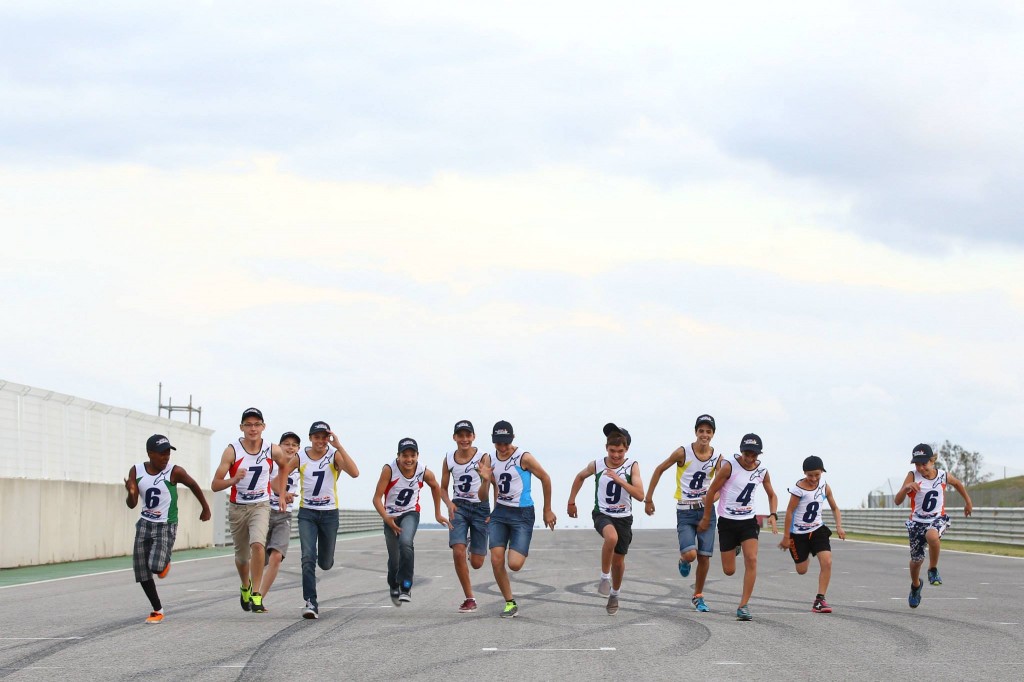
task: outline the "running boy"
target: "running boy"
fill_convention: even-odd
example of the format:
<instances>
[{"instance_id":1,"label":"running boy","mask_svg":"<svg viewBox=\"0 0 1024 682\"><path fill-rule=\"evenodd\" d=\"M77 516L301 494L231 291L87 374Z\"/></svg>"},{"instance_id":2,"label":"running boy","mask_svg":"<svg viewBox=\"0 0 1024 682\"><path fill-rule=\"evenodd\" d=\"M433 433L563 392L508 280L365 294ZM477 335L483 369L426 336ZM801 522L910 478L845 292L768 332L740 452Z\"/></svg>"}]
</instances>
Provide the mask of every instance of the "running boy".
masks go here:
<instances>
[{"instance_id":1,"label":"running boy","mask_svg":"<svg viewBox=\"0 0 1024 682\"><path fill-rule=\"evenodd\" d=\"M741 546L744 560L744 574L741 600L736 612L737 620L748 621L752 619L748 605L756 579L759 527L755 517L754 498L756 489L763 486L769 501L769 519L773 534L777 532L777 497L771 485L769 474L758 458L762 452L763 446L761 438L752 432L742 438L740 448L742 454L732 456L731 460L723 458L715 478L705 496L703 517L698 525L698 532L706 531L710 526L713 500L718 493L718 530L723 571L728 576L734 575L736 568L736 548Z\"/></svg>"},{"instance_id":2,"label":"running boy","mask_svg":"<svg viewBox=\"0 0 1024 682\"><path fill-rule=\"evenodd\" d=\"M230 488L230 500L228 519L233 541L236 570L241 580L240 603L243 610L259 613L265 612L261 593L253 589L260 589L265 560L265 546L270 518L270 486L274 465L284 466L287 460L284 452L278 445L266 442L261 436L266 426L261 411L253 406L243 411L240 428L244 436L226 446L210 487L215 492Z\"/></svg>"},{"instance_id":3,"label":"running boy","mask_svg":"<svg viewBox=\"0 0 1024 682\"><path fill-rule=\"evenodd\" d=\"M357 466L327 422L317 421L312 424L309 431L311 446L302 450L280 469L276 483L279 491L281 512L286 509L285 492L286 477L296 467L299 472L299 510L298 517L300 541L303 597L305 604L302 615L307 619L318 619L319 609L315 571L317 565L325 571L333 567L339 523L337 480L342 471L355 479L359 474Z\"/></svg>"},{"instance_id":4,"label":"running boy","mask_svg":"<svg viewBox=\"0 0 1024 682\"><path fill-rule=\"evenodd\" d=\"M950 521L945 511L944 501L946 485L952 485L965 501L964 514L966 518L972 514L973 506L964 484L953 476L935 466L936 459L930 446L922 443L914 448L911 461L915 466L915 470L908 473L901 488L894 497L895 504L900 506L906 497L910 498L911 514L905 524L908 530L911 557L909 567L912 582L908 602L910 608L917 608L921 602L923 583L920 579L920 572L927 544L929 557L928 580L933 585L941 585L942 581L937 569L941 537L949 527Z\"/></svg>"},{"instance_id":5,"label":"running boy","mask_svg":"<svg viewBox=\"0 0 1024 682\"><path fill-rule=\"evenodd\" d=\"M298 483L298 473L297 469L287 474L285 496L285 508L282 512L276 484L271 486L270 497L270 518L267 537L265 567L260 592L265 599L279 572L280 565L285 557L291 539L292 513L294 506L294 499ZM287 461L291 462L295 458L301 443L300 437L293 432L286 432L279 440L279 445L285 453ZM286 465L282 470L291 465Z\"/></svg>"},{"instance_id":6,"label":"running boy","mask_svg":"<svg viewBox=\"0 0 1024 682\"><path fill-rule=\"evenodd\" d=\"M606 612L613 616L619 608L619 595L625 568L625 558L632 539L632 499L643 500L644 496L638 463L626 456L632 440L627 430L610 423L605 425L603 431L606 437L606 456L590 462L574 479L569 496L567 512L570 518L577 518L576 496L586 479L595 476L594 507L592 513L595 529L604 539L601 557L601 572L598 590L599 594L607 596Z\"/></svg>"},{"instance_id":7,"label":"running boy","mask_svg":"<svg viewBox=\"0 0 1024 682\"><path fill-rule=\"evenodd\" d=\"M833 497L831 487L821 478L825 471L822 459L817 456L808 456L803 463L804 477L788 489L791 495L784 519L784 535L778 546L782 549L790 551L798 574L803 575L807 573L810 555L816 556L819 563L818 591L812 606L812 611L818 613L831 613L832 611L825 598L831 575L832 561L830 541L831 531L823 522L821 506L826 500L833 511L838 537L844 540L846 535L841 525L841 513Z\"/></svg>"},{"instance_id":8,"label":"running boy","mask_svg":"<svg viewBox=\"0 0 1024 682\"><path fill-rule=\"evenodd\" d=\"M551 508L551 489L550 478L531 453L521 450L512 444L514 434L512 425L506 421L498 421L492 429L492 441L496 449L493 464L481 463L480 470L483 480L494 483L496 499L489 526L489 540L491 563L496 582L506 602L500 617L509 618L517 616L518 606L511 589L510 579L506 569L506 552L508 569L519 571L523 566L528 555L535 518L535 511L531 493L532 479L535 475L541 482L544 499L543 512L544 525L554 531L557 519Z\"/></svg>"},{"instance_id":9,"label":"running boy","mask_svg":"<svg viewBox=\"0 0 1024 682\"><path fill-rule=\"evenodd\" d=\"M164 435L155 434L146 441L148 460L132 466L125 481L126 505L133 510L141 497L144 502L136 527L136 533L133 551L133 567L136 579L151 602L152 610L145 623L160 623L164 618L163 608L152 577L165 578L169 571L171 554L176 535L178 518L177 497L177 484L181 483L190 489L202 506L200 521L209 521L211 512L201 488L182 467L169 464L171 450L177 450Z\"/></svg>"},{"instance_id":10,"label":"running boy","mask_svg":"<svg viewBox=\"0 0 1024 682\"><path fill-rule=\"evenodd\" d=\"M491 458L489 454L473 446L475 435L472 423L466 419L455 423L453 439L457 445L456 450L445 455L442 465L441 493L449 514L451 525L449 532L449 545L452 550L456 574L466 597L458 610L461 614L478 610L470 579L469 564L476 569L482 568L487 552L487 524L490 513L488 486L481 478L479 469L482 460ZM448 496L448 486L450 478L452 482L452 495ZM469 549L469 563L467 564L467 545Z\"/></svg>"},{"instance_id":11,"label":"running boy","mask_svg":"<svg viewBox=\"0 0 1024 682\"><path fill-rule=\"evenodd\" d=\"M710 558L713 554L717 518L712 507L709 526L705 531L698 533L697 528L704 512L704 497L716 473L720 458L710 444L716 429L715 419L710 415L703 414L696 418L695 427L696 440L689 446L680 446L663 462L654 471L645 502L645 511L649 516L655 513L654 491L663 473L675 464L677 532L680 556L677 569L683 578L689 577L692 562L697 561L694 588L691 602L698 613L711 611L703 599L703 590L710 566Z\"/></svg>"},{"instance_id":12,"label":"running boy","mask_svg":"<svg viewBox=\"0 0 1024 682\"><path fill-rule=\"evenodd\" d=\"M418 461L418 443L413 438L404 438L399 441L397 458L392 462L384 465L374 493L373 504L384 521L384 532L388 555L388 582L391 600L396 607L410 600L414 577L414 540L420 517L419 497L422 486L426 483L432 492L436 522L450 529L451 525L441 514L440 507L442 496L440 487L433 473Z\"/></svg>"}]
</instances>

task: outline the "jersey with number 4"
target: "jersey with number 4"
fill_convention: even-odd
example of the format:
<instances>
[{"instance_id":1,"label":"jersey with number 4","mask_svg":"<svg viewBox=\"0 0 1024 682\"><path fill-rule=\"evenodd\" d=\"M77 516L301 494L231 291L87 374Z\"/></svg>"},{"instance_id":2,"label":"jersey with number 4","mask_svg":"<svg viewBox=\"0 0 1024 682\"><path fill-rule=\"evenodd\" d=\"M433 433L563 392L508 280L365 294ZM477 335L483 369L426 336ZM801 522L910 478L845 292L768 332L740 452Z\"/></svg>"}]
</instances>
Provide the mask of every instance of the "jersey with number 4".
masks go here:
<instances>
[{"instance_id":1,"label":"jersey with number 4","mask_svg":"<svg viewBox=\"0 0 1024 682\"><path fill-rule=\"evenodd\" d=\"M629 493L618 483L607 474L608 467L605 457L595 460L595 510L609 517L623 518L632 516L632 499ZM631 473L634 461L627 458L620 466L614 469L615 473L631 485Z\"/></svg>"},{"instance_id":2,"label":"jersey with number 4","mask_svg":"<svg viewBox=\"0 0 1024 682\"><path fill-rule=\"evenodd\" d=\"M140 463L135 466L137 484L142 505L139 518L156 523L177 523L178 519L176 483L171 482L171 474L175 465L169 463L167 468L155 474L148 474L144 463Z\"/></svg>"},{"instance_id":3,"label":"jersey with number 4","mask_svg":"<svg viewBox=\"0 0 1024 682\"><path fill-rule=\"evenodd\" d=\"M248 453L240 439L230 444L234 451L234 461L228 473L233 476L241 468L245 469L246 473L242 480L231 487L230 501L237 504L256 504L269 500L270 482L274 464L272 457L272 444L263 440L257 453Z\"/></svg>"},{"instance_id":4,"label":"jersey with number 4","mask_svg":"<svg viewBox=\"0 0 1024 682\"><path fill-rule=\"evenodd\" d=\"M307 447L300 451L299 455L300 507L321 510L338 510L337 481L340 471L336 468L335 459L336 449L328 444L327 452L322 458L315 459L310 456L311 447Z\"/></svg>"},{"instance_id":5,"label":"jersey with number 4","mask_svg":"<svg viewBox=\"0 0 1024 682\"><path fill-rule=\"evenodd\" d=\"M730 477L722 488L717 511L720 518L727 518L737 520L751 519L755 517L754 502L754 496L756 488L762 485L768 470L758 461L754 470L746 470L739 463L739 455L733 455Z\"/></svg>"},{"instance_id":6,"label":"jersey with number 4","mask_svg":"<svg viewBox=\"0 0 1024 682\"><path fill-rule=\"evenodd\" d=\"M496 503L512 507L528 507L533 506L531 491L532 474L521 466L521 457L528 453L522 449L518 449L506 460L502 460L495 454L493 472L496 491Z\"/></svg>"},{"instance_id":7,"label":"jersey with number 4","mask_svg":"<svg viewBox=\"0 0 1024 682\"><path fill-rule=\"evenodd\" d=\"M420 512L419 499L424 477L425 467L424 463L418 463L413 477L407 478L402 474L396 458L389 466L391 471L391 479L386 489L384 504L388 516L396 517L411 511Z\"/></svg>"},{"instance_id":8,"label":"jersey with number 4","mask_svg":"<svg viewBox=\"0 0 1024 682\"><path fill-rule=\"evenodd\" d=\"M788 489L790 494L799 498L797 506L794 510L790 530L790 534L805 534L813 532L823 525L822 508L827 500L827 486L823 477L816 488L812 490L806 490L797 483Z\"/></svg>"},{"instance_id":9,"label":"jersey with number 4","mask_svg":"<svg viewBox=\"0 0 1024 682\"><path fill-rule=\"evenodd\" d=\"M446 465L452 478L452 501L459 500L470 503L480 503L479 491L482 483L479 471L480 461L488 454L477 448L476 454L465 464L458 463L455 459L455 451L446 454Z\"/></svg>"},{"instance_id":10,"label":"jersey with number 4","mask_svg":"<svg viewBox=\"0 0 1024 682\"><path fill-rule=\"evenodd\" d=\"M708 460L703 461L696 457L690 445L683 445L685 455L684 462L676 465L676 489L675 498L679 509L691 509L693 503L701 501L707 492L717 470L721 457L715 454L713 450Z\"/></svg>"},{"instance_id":11,"label":"jersey with number 4","mask_svg":"<svg viewBox=\"0 0 1024 682\"><path fill-rule=\"evenodd\" d=\"M932 479L927 479L915 470L914 475L914 482L920 485L920 490L909 494L911 509L911 520L921 523L929 523L936 518L945 514L944 502L947 474L945 470L937 470L937 475Z\"/></svg>"}]
</instances>

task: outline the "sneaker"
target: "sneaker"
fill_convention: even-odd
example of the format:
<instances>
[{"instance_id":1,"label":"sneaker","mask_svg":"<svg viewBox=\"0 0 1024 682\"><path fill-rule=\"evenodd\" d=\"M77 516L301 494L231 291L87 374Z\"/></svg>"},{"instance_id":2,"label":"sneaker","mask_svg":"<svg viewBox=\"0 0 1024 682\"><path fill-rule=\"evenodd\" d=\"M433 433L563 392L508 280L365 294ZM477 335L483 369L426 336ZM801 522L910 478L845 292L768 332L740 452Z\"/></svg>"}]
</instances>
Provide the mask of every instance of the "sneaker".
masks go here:
<instances>
[{"instance_id":1,"label":"sneaker","mask_svg":"<svg viewBox=\"0 0 1024 682\"><path fill-rule=\"evenodd\" d=\"M922 581L917 587L911 586L911 590L908 599L909 608L916 608L921 604L923 583Z\"/></svg>"},{"instance_id":2,"label":"sneaker","mask_svg":"<svg viewBox=\"0 0 1024 682\"><path fill-rule=\"evenodd\" d=\"M398 598L400 602L411 602L412 600L410 591L405 590L401 590Z\"/></svg>"},{"instance_id":3,"label":"sneaker","mask_svg":"<svg viewBox=\"0 0 1024 682\"><path fill-rule=\"evenodd\" d=\"M609 596L611 589L611 583L610 578L601 577L598 588L598 593L603 596Z\"/></svg>"},{"instance_id":4,"label":"sneaker","mask_svg":"<svg viewBox=\"0 0 1024 682\"><path fill-rule=\"evenodd\" d=\"M931 585L941 585L942 581L937 569L938 568L929 568L928 571L928 580Z\"/></svg>"},{"instance_id":5,"label":"sneaker","mask_svg":"<svg viewBox=\"0 0 1024 682\"><path fill-rule=\"evenodd\" d=\"M255 613L266 613L267 609L264 607L261 594L257 592L253 592L251 599L251 611Z\"/></svg>"},{"instance_id":6,"label":"sneaker","mask_svg":"<svg viewBox=\"0 0 1024 682\"><path fill-rule=\"evenodd\" d=\"M478 608L475 598L466 598L457 611L461 613L466 613L475 612Z\"/></svg>"},{"instance_id":7,"label":"sneaker","mask_svg":"<svg viewBox=\"0 0 1024 682\"><path fill-rule=\"evenodd\" d=\"M614 615L617 613L619 606L619 600L617 595L610 595L607 602L606 606L606 610L609 615Z\"/></svg>"},{"instance_id":8,"label":"sneaker","mask_svg":"<svg viewBox=\"0 0 1024 682\"><path fill-rule=\"evenodd\" d=\"M678 569L680 574L683 578L687 578L690 574L691 566L690 562L680 560L678 563Z\"/></svg>"},{"instance_id":9,"label":"sneaker","mask_svg":"<svg viewBox=\"0 0 1024 682\"><path fill-rule=\"evenodd\" d=\"M736 619L742 621L749 621L753 619L750 613L749 608L745 605L738 607L736 613Z\"/></svg>"},{"instance_id":10,"label":"sneaker","mask_svg":"<svg viewBox=\"0 0 1024 682\"><path fill-rule=\"evenodd\" d=\"M302 614L303 618L308 619L318 619L318 606L311 600L307 600L304 608Z\"/></svg>"},{"instance_id":11,"label":"sneaker","mask_svg":"<svg viewBox=\"0 0 1024 682\"><path fill-rule=\"evenodd\" d=\"M518 608L517 603L513 600L509 600L511 601L506 601L505 606L501 614L501 618L511 618L515 617L518 613Z\"/></svg>"},{"instance_id":12,"label":"sneaker","mask_svg":"<svg viewBox=\"0 0 1024 682\"><path fill-rule=\"evenodd\" d=\"M395 607L401 606L400 592L399 588L395 587L390 589L390 597L393 604Z\"/></svg>"},{"instance_id":13,"label":"sneaker","mask_svg":"<svg viewBox=\"0 0 1024 682\"><path fill-rule=\"evenodd\" d=\"M696 611L701 612L709 612L710 609L705 602L702 595L697 595L692 598L691 601Z\"/></svg>"},{"instance_id":14,"label":"sneaker","mask_svg":"<svg viewBox=\"0 0 1024 682\"><path fill-rule=\"evenodd\" d=\"M157 574L157 577L161 579L165 578L168 574L170 569L170 562L169 560L164 569Z\"/></svg>"},{"instance_id":15,"label":"sneaker","mask_svg":"<svg viewBox=\"0 0 1024 682\"><path fill-rule=\"evenodd\" d=\"M164 614L160 611L153 611L145 621L147 623L154 624L162 622L164 619Z\"/></svg>"},{"instance_id":16,"label":"sneaker","mask_svg":"<svg viewBox=\"0 0 1024 682\"><path fill-rule=\"evenodd\" d=\"M832 609L824 598L816 598L814 602L812 607L812 611L816 613L831 613Z\"/></svg>"},{"instance_id":17,"label":"sneaker","mask_svg":"<svg viewBox=\"0 0 1024 682\"><path fill-rule=\"evenodd\" d=\"M252 589L251 579L249 584L240 588L240 598L241 608L245 611L250 611L251 607Z\"/></svg>"}]
</instances>

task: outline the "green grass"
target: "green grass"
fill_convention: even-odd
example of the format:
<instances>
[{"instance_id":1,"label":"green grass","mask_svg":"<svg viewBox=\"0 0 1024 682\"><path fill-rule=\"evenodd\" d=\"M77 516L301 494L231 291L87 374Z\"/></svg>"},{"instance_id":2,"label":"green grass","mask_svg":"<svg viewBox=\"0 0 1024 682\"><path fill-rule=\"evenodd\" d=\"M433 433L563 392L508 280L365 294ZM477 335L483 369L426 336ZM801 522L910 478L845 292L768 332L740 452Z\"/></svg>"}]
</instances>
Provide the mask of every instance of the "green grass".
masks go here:
<instances>
[{"instance_id":1,"label":"green grass","mask_svg":"<svg viewBox=\"0 0 1024 682\"><path fill-rule=\"evenodd\" d=\"M941 546L946 549L985 554L1019 557L1024 557L1024 546L996 543L949 540L942 539ZM860 533L847 533L847 539L868 541L899 545L907 545L907 536L885 536Z\"/></svg>"}]
</instances>

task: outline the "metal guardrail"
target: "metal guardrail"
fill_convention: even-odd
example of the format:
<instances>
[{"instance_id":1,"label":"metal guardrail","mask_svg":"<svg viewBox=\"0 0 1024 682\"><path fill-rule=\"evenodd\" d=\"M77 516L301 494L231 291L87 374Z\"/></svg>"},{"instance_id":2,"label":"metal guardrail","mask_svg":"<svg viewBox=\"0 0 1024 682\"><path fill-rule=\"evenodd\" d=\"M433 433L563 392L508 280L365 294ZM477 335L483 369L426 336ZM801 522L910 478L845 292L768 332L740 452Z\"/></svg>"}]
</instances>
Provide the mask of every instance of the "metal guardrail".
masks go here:
<instances>
[{"instance_id":1,"label":"metal guardrail","mask_svg":"<svg viewBox=\"0 0 1024 682\"><path fill-rule=\"evenodd\" d=\"M368 531L383 531L383 521L376 510L352 510L340 509L339 514L339 535L350 533ZM299 538L298 523L298 509L292 512L291 538Z\"/></svg>"},{"instance_id":2,"label":"metal guardrail","mask_svg":"<svg viewBox=\"0 0 1024 682\"><path fill-rule=\"evenodd\" d=\"M950 527L944 535L944 539L1024 545L1024 508L974 507L971 517L963 517L963 507L952 508L947 507L946 511L951 521ZM859 509L841 510L845 531L887 536L906 536L905 522L909 516L909 509L901 507L885 509ZM830 526L834 528L834 522L830 510L826 510L826 517Z\"/></svg>"}]
</instances>

